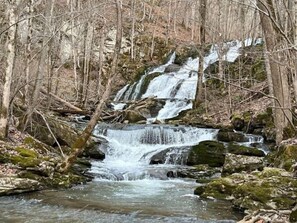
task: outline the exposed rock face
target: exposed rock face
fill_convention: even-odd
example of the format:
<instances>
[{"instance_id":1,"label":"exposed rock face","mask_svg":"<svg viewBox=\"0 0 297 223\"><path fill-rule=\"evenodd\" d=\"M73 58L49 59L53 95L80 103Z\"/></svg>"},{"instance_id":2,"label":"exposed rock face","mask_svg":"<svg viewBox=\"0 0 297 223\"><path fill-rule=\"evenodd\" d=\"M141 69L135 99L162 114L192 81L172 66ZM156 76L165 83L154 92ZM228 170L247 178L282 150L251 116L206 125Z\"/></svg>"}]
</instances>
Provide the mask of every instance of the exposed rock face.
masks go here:
<instances>
[{"instance_id":1,"label":"exposed rock face","mask_svg":"<svg viewBox=\"0 0 297 223\"><path fill-rule=\"evenodd\" d=\"M0 177L0 196L6 195L17 194L21 193L34 191L39 190L43 187L41 185L38 181L24 178L12 177Z\"/></svg>"},{"instance_id":2,"label":"exposed rock face","mask_svg":"<svg viewBox=\"0 0 297 223\"><path fill-rule=\"evenodd\" d=\"M254 156L247 156L231 154L226 154L225 161L222 172L222 176L223 174L225 176L233 173L241 172L243 171L250 172L254 170L260 170L264 168L264 163L263 158Z\"/></svg>"},{"instance_id":3,"label":"exposed rock face","mask_svg":"<svg viewBox=\"0 0 297 223\"><path fill-rule=\"evenodd\" d=\"M218 167L223 166L225 158L226 149L222 143L214 141L202 141L197 145L193 147L190 151L187 163L187 165L194 166L192 165L207 164L212 167Z\"/></svg>"},{"instance_id":4,"label":"exposed rock face","mask_svg":"<svg viewBox=\"0 0 297 223\"><path fill-rule=\"evenodd\" d=\"M233 204L236 208L253 210L262 209L272 209L277 210L284 209L291 210L296 206L297 192L297 179L292 177L292 173L286 171L282 169L274 168L266 168L262 172L255 171L249 174L245 173L239 174L240 173L233 174L227 177L216 179L208 184L200 187L196 189L195 193L203 197L207 197L210 196L219 199L226 199L231 200Z\"/></svg>"}]
</instances>

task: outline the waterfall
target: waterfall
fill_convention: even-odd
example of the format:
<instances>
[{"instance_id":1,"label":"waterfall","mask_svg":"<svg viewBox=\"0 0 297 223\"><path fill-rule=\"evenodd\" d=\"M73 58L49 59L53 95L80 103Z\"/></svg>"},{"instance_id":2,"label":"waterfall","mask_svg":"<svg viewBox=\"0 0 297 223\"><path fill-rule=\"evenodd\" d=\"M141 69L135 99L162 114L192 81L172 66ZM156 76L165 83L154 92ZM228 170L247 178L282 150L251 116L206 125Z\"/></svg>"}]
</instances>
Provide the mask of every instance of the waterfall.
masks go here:
<instances>
[{"instance_id":1,"label":"waterfall","mask_svg":"<svg viewBox=\"0 0 297 223\"><path fill-rule=\"evenodd\" d=\"M148 171L150 159L153 155L169 148L175 147L175 159L181 159L182 153L180 148L190 148L190 146L195 145L204 140L211 140L215 138L218 130L212 129L204 129L192 127L181 127L154 125L144 125L116 127L112 126L102 126L98 125L93 134L98 137L105 138L108 143L105 146L105 151L106 157L104 161L93 163L92 172L101 177L113 180L126 179L126 180L137 179L150 178L152 173Z\"/></svg>"},{"instance_id":2,"label":"waterfall","mask_svg":"<svg viewBox=\"0 0 297 223\"><path fill-rule=\"evenodd\" d=\"M134 100L139 99L140 91L144 81L147 76L154 73L160 73L164 72L167 67L174 62L176 56L175 51L169 58L169 60L163 65L157 67L148 72L145 72L144 76L143 74L139 81L135 82L132 86L128 85L124 86L116 95L114 99L115 102L119 101L123 101Z\"/></svg>"},{"instance_id":3,"label":"waterfall","mask_svg":"<svg viewBox=\"0 0 297 223\"><path fill-rule=\"evenodd\" d=\"M166 64L157 67L142 76L139 81L130 86L126 86L120 90L115 98L115 101L121 101L134 100L142 98L156 97L158 99L166 100L164 107L160 110L158 115L149 119L153 120L157 119L161 121L175 117L183 110L187 110L192 108L192 104L191 100L194 100L197 86L197 75L199 64L199 58L189 58L181 68L176 72L164 73L165 70L170 64L174 63L175 57L175 52ZM221 57L223 61L234 62L240 54L240 48L252 45L260 44L263 40L259 39L254 40L250 38L243 41L244 42L236 40L221 44L222 45L213 44L207 56L204 57L203 66L205 70L212 64L219 60L219 47L222 47L223 54ZM151 74L157 72L163 73L163 74L156 77L151 80L145 92L143 94L140 90L146 77Z\"/></svg>"}]
</instances>

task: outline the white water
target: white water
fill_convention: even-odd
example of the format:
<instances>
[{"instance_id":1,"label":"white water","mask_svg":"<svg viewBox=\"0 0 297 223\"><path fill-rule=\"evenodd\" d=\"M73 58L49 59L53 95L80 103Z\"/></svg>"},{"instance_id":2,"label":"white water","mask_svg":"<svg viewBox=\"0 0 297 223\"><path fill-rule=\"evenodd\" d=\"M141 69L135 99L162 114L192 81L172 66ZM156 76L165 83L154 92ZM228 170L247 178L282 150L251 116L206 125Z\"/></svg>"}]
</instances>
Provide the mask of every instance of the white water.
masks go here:
<instances>
[{"instance_id":1,"label":"white water","mask_svg":"<svg viewBox=\"0 0 297 223\"><path fill-rule=\"evenodd\" d=\"M139 95L141 87L146 76L152 73L159 72L164 72L165 68L174 62L175 54L173 54L167 63L154 69L150 72L142 76L142 78L137 82L136 87L134 85L128 88L126 86L120 90L115 98L115 102L121 100L126 101L130 99L134 100L140 97L142 98L155 97L159 99L164 99L167 101L156 117L152 117L151 120L159 120L161 121L175 117L183 110L187 110L192 108L191 100L194 100L197 86L197 75L199 64L198 58L189 58L185 64L177 72L165 73L153 79L150 83L145 93L141 96ZM234 62L240 54L240 48L261 43L261 39L254 40L250 38L243 41L233 41L222 44L222 53L221 57L223 61ZM219 60L219 45L215 44L211 47L209 54L204 59L203 66L205 71L209 66Z\"/></svg>"},{"instance_id":2,"label":"white water","mask_svg":"<svg viewBox=\"0 0 297 223\"><path fill-rule=\"evenodd\" d=\"M102 162L94 162L91 172L98 176L98 178L117 180L122 180L149 179L155 175L154 170L152 170L152 166L149 165L150 159L154 154L171 147L181 147L194 145L204 140L211 140L215 138L218 130L212 129L203 129L191 127L177 127L153 125L142 125L138 126L128 126L120 129L98 126L94 132L94 135L105 138L108 142L105 149L106 159ZM166 178L166 168L172 168L172 166L162 166L164 173L157 173L156 175L162 178Z\"/></svg>"}]
</instances>

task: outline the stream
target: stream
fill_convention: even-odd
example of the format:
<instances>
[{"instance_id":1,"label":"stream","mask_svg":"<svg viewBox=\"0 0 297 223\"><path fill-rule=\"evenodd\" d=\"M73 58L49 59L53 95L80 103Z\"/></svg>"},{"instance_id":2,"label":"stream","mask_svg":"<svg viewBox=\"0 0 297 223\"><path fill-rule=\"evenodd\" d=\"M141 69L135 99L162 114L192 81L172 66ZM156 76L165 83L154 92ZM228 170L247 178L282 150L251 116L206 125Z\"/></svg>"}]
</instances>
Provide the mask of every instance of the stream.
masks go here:
<instances>
[{"instance_id":1,"label":"stream","mask_svg":"<svg viewBox=\"0 0 297 223\"><path fill-rule=\"evenodd\" d=\"M173 178L166 176L169 171L173 172L179 169L190 168L182 164L185 162L183 155L193 145L197 144L201 141L215 139L218 130L182 126L158 125L98 125L93 134L105 141L100 148L105 151L106 157L104 161L92 161L92 167L89 172L95 177L93 181L83 185L79 185L67 190L50 190L9 197L0 197L1 222L15 223L20 222L137 222L218 222L234 222L243 216L232 210L230 203L211 199L204 200L193 194L194 189L198 184L193 179L185 178ZM165 155L165 164L149 165L152 156L171 147ZM259 140L259 137L249 138L250 142Z\"/></svg>"}]
</instances>

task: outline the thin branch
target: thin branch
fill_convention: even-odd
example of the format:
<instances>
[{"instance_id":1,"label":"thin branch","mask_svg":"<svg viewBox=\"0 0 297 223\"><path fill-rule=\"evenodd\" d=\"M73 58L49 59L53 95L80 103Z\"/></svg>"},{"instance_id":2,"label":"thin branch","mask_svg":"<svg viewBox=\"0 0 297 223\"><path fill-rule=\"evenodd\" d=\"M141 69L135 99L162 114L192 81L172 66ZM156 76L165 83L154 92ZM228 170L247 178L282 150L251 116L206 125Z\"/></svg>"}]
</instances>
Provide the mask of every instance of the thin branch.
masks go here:
<instances>
[{"instance_id":1,"label":"thin branch","mask_svg":"<svg viewBox=\"0 0 297 223\"><path fill-rule=\"evenodd\" d=\"M50 133L53 137L58 146L63 158L65 157L65 156L60 145L60 144L52 131L47 121L46 120L46 119L42 113L35 109L35 112L41 116L45 123Z\"/></svg>"}]
</instances>

